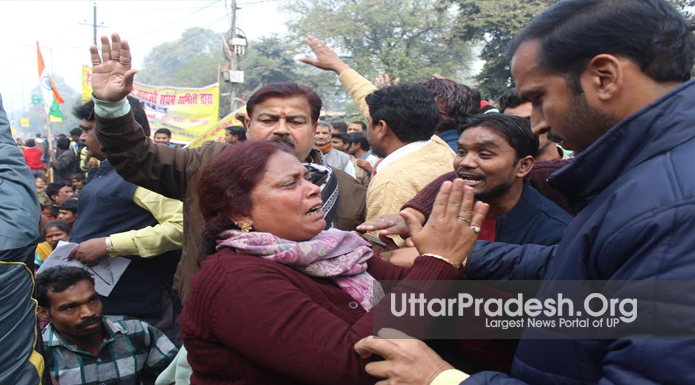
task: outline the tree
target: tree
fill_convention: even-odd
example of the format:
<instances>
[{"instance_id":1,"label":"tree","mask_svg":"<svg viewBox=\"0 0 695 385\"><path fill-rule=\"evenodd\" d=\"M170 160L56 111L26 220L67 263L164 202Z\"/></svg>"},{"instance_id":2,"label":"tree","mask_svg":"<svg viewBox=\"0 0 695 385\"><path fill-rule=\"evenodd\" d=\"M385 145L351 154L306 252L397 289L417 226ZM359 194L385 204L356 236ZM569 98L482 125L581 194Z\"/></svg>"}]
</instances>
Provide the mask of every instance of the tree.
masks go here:
<instances>
[{"instance_id":1,"label":"tree","mask_svg":"<svg viewBox=\"0 0 695 385\"><path fill-rule=\"evenodd\" d=\"M514 82L510 70L510 64L505 55L506 48L519 31L538 14L559 0L442 0L440 7L444 9L455 8L458 15L453 30L453 38L468 42L482 44L483 48L480 57L485 63L481 72L476 78L480 90L484 97L493 99L500 95L503 91L514 86ZM695 0L673 0L677 7L688 17L692 19Z\"/></svg>"},{"instance_id":2,"label":"tree","mask_svg":"<svg viewBox=\"0 0 695 385\"><path fill-rule=\"evenodd\" d=\"M241 60L240 67L245 73L245 81L241 86L241 96L245 100L261 87L269 83L290 81L300 83L314 90L322 99L324 103L324 111L342 108L346 101L345 95L334 74L314 69L293 59L301 52L300 46L288 38L282 38L274 35L269 37L264 37L255 42L249 42L248 49L248 55Z\"/></svg>"},{"instance_id":3,"label":"tree","mask_svg":"<svg viewBox=\"0 0 695 385\"><path fill-rule=\"evenodd\" d=\"M222 49L222 39L220 35L209 29L195 27L185 30L178 40L161 44L153 48L145 58L143 67L137 76L137 81L150 85L188 87L202 87L216 82L218 75L217 66L226 62Z\"/></svg>"},{"instance_id":4,"label":"tree","mask_svg":"<svg viewBox=\"0 0 695 385\"><path fill-rule=\"evenodd\" d=\"M368 78L373 78L379 74L388 73L409 82L417 82L429 79L436 72L448 78L458 79L463 77L472 58L469 44L462 40L449 40L455 15L445 9L436 7L436 0L367 0L363 1L349 0L289 0L284 8L296 15L296 19L288 24L298 43L309 33L327 42L332 48L346 56L345 60L360 73Z\"/></svg>"}]
</instances>

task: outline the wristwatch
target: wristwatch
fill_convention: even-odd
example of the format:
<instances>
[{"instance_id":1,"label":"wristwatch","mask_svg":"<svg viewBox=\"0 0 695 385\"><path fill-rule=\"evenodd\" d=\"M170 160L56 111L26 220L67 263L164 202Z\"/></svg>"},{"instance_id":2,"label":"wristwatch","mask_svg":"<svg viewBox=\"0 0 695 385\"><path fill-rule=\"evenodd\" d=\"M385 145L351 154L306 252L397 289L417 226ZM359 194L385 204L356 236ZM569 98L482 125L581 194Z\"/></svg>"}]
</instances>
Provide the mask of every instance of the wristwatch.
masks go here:
<instances>
[{"instance_id":1,"label":"wristwatch","mask_svg":"<svg viewBox=\"0 0 695 385\"><path fill-rule=\"evenodd\" d=\"M105 240L107 252L108 256L114 258L112 257L117 257L118 255L114 247L110 238L111 237L106 237Z\"/></svg>"}]
</instances>

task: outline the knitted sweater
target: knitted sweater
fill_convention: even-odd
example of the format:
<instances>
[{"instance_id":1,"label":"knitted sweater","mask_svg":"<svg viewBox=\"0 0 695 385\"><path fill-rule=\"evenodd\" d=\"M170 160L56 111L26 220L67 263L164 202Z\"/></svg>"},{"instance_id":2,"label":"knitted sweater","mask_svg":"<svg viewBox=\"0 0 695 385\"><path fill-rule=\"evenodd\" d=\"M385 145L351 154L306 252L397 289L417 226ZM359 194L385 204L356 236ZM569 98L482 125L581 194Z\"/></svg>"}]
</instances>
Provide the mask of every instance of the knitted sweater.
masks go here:
<instances>
[{"instance_id":1,"label":"knitted sweater","mask_svg":"<svg viewBox=\"0 0 695 385\"><path fill-rule=\"evenodd\" d=\"M287 266L260 258L224 249L203 261L201 270L193 279L193 287L179 320L185 345L189 353L188 359L193 369L192 384L278 385L297 384L318 384L349 385L372 384L377 381L364 371L365 364L380 357L363 360L354 350L354 344L361 339L374 333L375 322L383 319L383 309L390 309L390 296L384 297L372 311L367 312L346 292L329 279L311 277ZM375 279L396 280L403 278L405 285L399 284L391 292L407 293L409 286L420 288L435 281L443 284L457 279L460 273L445 262L429 257L418 257L411 269L406 270L375 258L368 260L369 272ZM450 287L442 286L439 295L446 295ZM415 286L404 281L422 280ZM379 318L372 316L378 310Z\"/></svg>"}]
</instances>

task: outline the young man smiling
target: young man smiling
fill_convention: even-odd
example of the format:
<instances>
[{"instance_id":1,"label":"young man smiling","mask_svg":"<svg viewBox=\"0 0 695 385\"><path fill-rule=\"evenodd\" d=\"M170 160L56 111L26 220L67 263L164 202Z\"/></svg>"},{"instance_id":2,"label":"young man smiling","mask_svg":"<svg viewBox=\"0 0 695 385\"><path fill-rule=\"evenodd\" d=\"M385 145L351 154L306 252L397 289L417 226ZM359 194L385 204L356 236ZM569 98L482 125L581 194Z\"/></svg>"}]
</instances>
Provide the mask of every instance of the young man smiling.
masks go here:
<instances>
[{"instance_id":1,"label":"young man smiling","mask_svg":"<svg viewBox=\"0 0 695 385\"><path fill-rule=\"evenodd\" d=\"M51 322L42 332L44 347L46 351L47 367L51 375L58 383L74 385L87 384L133 384L151 383L171 363L178 350L170 340L160 331L143 321L115 316L103 316L100 298L94 288L94 280L87 270L76 267L59 266L47 270L37 275L35 292L40 316Z\"/></svg>"}]
</instances>

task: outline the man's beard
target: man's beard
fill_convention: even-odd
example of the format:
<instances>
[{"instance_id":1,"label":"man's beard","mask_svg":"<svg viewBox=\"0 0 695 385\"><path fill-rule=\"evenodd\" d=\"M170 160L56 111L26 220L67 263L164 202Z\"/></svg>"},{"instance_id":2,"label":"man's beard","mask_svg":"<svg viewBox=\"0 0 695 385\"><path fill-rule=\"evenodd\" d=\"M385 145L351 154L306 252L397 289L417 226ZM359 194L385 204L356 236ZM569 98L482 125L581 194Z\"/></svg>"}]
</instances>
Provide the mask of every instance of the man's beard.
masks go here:
<instances>
[{"instance_id":1,"label":"man's beard","mask_svg":"<svg viewBox=\"0 0 695 385\"><path fill-rule=\"evenodd\" d=\"M569 139L571 146L576 148L568 148L577 154L583 151L596 141L611 128L617 121L602 111L589 105L584 93L574 95L571 99L571 106L566 115L565 122L565 137L561 138L556 135L549 134L547 139L561 143ZM555 141L560 138L560 142Z\"/></svg>"},{"instance_id":2,"label":"man's beard","mask_svg":"<svg viewBox=\"0 0 695 385\"><path fill-rule=\"evenodd\" d=\"M266 140L278 143L282 143L287 145L291 147L293 149L295 149L297 145L295 141L291 136L287 135L271 135L271 136L266 139Z\"/></svg>"},{"instance_id":3,"label":"man's beard","mask_svg":"<svg viewBox=\"0 0 695 385\"><path fill-rule=\"evenodd\" d=\"M475 194L475 199L487 203L489 201L493 200L505 195L511 188L512 184L508 181L507 181L490 189L479 193Z\"/></svg>"}]
</instances>

